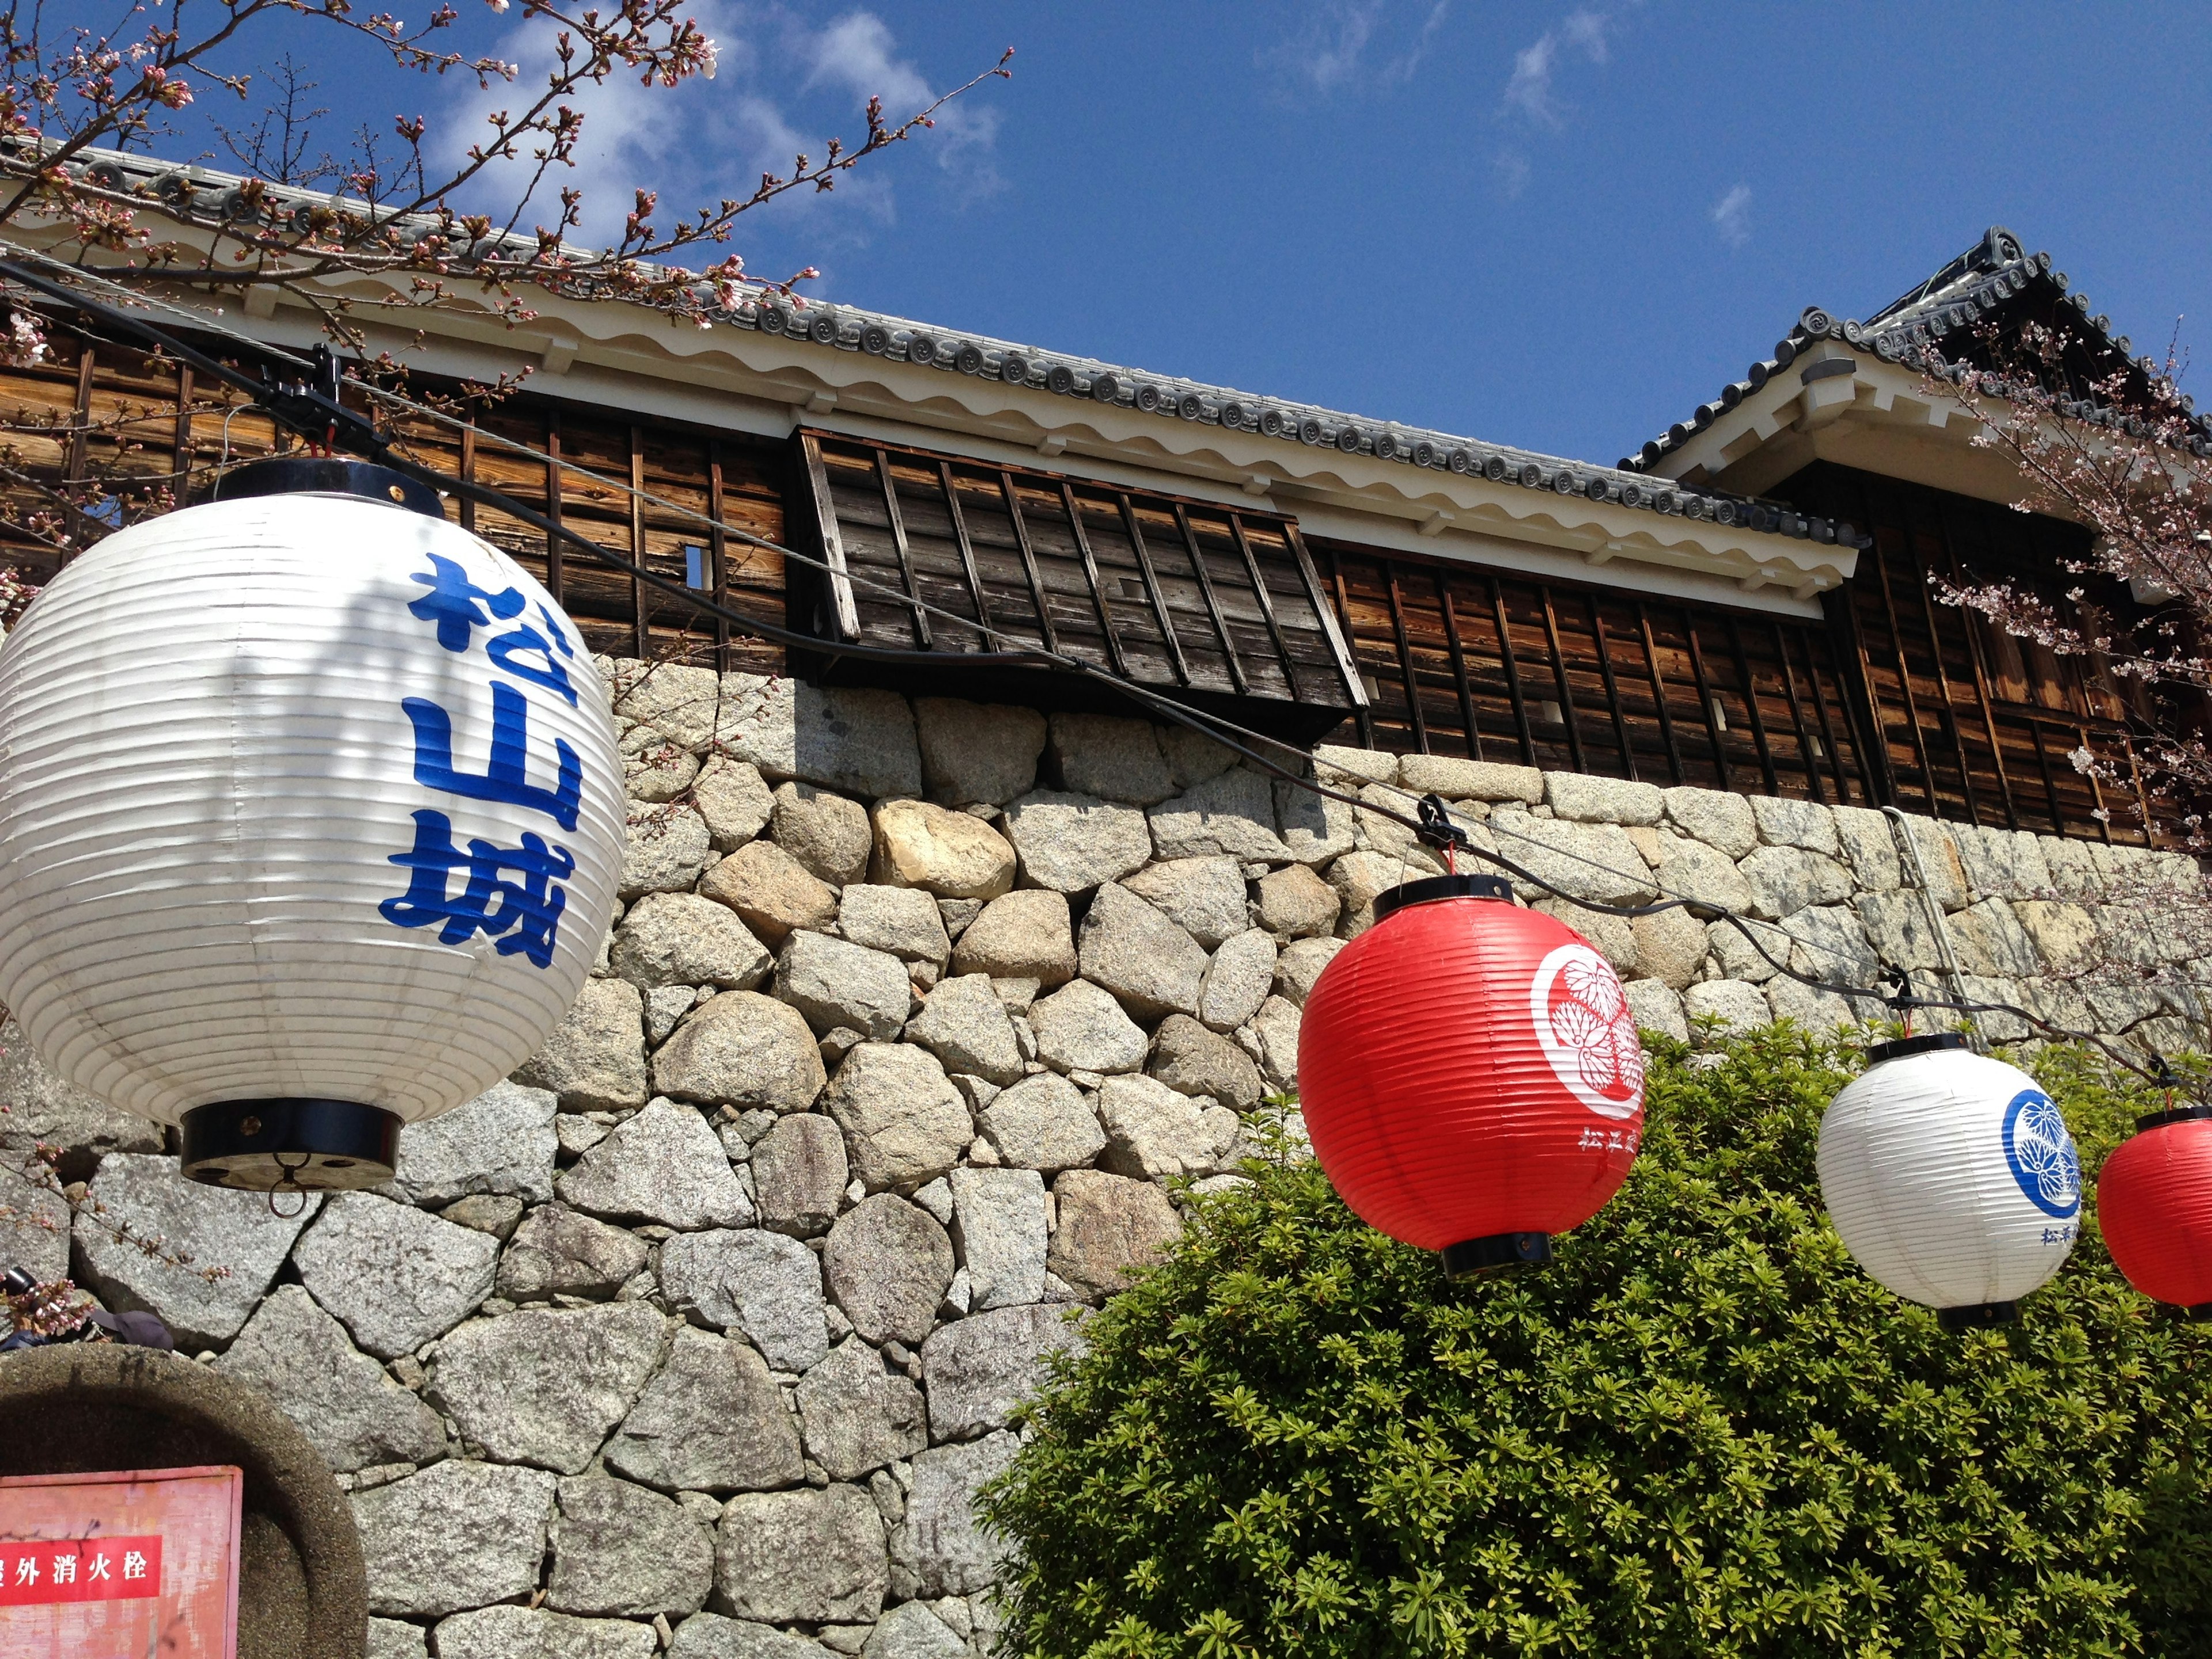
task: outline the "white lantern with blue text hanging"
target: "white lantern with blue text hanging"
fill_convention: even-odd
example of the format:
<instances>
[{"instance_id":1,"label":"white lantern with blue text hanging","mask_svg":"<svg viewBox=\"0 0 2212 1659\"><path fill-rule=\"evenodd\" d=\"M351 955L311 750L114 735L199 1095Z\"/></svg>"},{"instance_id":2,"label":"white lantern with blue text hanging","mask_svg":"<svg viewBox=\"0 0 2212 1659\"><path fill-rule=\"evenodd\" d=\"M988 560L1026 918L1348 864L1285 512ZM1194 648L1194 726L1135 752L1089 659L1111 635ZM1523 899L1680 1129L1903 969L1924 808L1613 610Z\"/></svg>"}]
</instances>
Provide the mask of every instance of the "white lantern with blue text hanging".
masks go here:
<instances>
[{"instance_id":1,"label":"white lantern with blue text hanging","mask_svg":"<svg viewBox=\"0 0 2212 1659\"><path fill-rule=\"evenodd\" d=\"M2075 1148L2057 1106L2033 1078L2014 1066L1969 1051L1964 1036L1953 1033L1913 1037L1871 1048L1869 1069L1838 1094L1822 1119L1817 1152L1818 1176L1831 1219L1854 1258L1871 1277L1904 1298L1934 1308L1948 1330L2006 1322L2015 1316L2017 1302L2051 1279L2067 1259L2078 1232L2082 1182Z\"/></svg>"},{"instance_id":2,"label":"white lantern with blue text hanging","mask_svg":"<svg viewBox=\"0 0 2212 1659\"><path fill-rule=\"evenodd\" d=\"M400 1127L457 1107L501 1079L540 1046L583 986L611 917L625 840L624 787L607 694L574 624L528 573L490 544L444 520L436 493L389 470L337 459L258 462L223 481L221 500L132 526L95 544L60 571L0 648L0 995L40 1056L61 1077L132 1115L181 1127L185 1171L203 1181L252 1188L368 1186L389 1178Z\"/></svg>"}]
</instances>

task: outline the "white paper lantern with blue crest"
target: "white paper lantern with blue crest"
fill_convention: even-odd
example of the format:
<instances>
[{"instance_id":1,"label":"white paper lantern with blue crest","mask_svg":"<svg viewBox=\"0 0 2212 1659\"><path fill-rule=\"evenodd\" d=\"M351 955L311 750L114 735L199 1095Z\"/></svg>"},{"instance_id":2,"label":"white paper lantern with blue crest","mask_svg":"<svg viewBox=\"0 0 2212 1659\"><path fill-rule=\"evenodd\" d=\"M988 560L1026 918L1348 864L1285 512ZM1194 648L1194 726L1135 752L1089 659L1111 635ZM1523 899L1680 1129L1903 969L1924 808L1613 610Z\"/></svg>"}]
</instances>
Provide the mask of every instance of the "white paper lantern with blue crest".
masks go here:
<instances>
[{"instance_id":1,"label":"white paper lantern with blue crest","mask_svg":"<svg viewBox=\"0 0 2212 1659\"><path fill-rule=\"evenodd\" d=\"M1938 1034L1875 1046L1868 1069L1838 1094L1822 1119L1817 1152L1819 1179L1831 1219L1854 1258L1870 1276L1900 1297L1937 1310L1945 1328L1962 1329L2009 1322L2019 1301L2049 1280L2064 1262L2078 1234L2081 1190L2078 1156L2057 1107L2032 1077L2008 1064L1972 1053L1958 1034Z\"/></svg>"},{"instance_id":2,"label":"white paper lantern with blue crest","mask_svg":"<svg viewBox=\"0 0 2212 1659\"><path fill-rule=\"evenodd\" d=\"M435 493L384 468L309 459L264 463L227 479L222 499L132 526L97 544L62 570L0 647L0 996L52 1070L127 1113L181 1127L185 1168L198 1179L257 1188L371 1185L389 1177L400 1126L447 1112L495 1084L540 1046L583 985L612 914L625 837L623 779L607 694L574 626L531 575L493 546L444 520Z\"/></svg>"}]
</instances>

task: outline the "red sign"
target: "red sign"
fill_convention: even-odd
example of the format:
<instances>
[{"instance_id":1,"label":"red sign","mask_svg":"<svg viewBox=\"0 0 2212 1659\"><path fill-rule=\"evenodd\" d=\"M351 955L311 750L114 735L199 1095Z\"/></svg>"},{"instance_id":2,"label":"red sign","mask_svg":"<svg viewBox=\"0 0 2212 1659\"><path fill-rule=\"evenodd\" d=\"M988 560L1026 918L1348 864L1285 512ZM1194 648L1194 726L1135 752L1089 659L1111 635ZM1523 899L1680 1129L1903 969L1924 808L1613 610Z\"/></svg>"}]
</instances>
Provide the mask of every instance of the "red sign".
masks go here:
<instances>
[{"instance_id":1,"label":"red sign","mask_svg":"<svg viewBox=\"0 0 2212 1659\"><path fill-rule=\"evenodd\" d=\"M243 1491L240 1470L226 1467L86 1474L0 1478L0 1656L40 1656L40 1659L115 1659L157 1653L166 1659L235 1659L238 1550Z\"/></svg>"},{"instance_id":2,"label":"red sign","mask_svg":"<svg viewBox=\"0 0 2212 1659\"><path fill-rule=\"evenodd\" d=\"M162 1541L159 1534L134 1537L100 1538L31 1543L0 1541L0 1607L55 1603L117 1601L159 1595Z\"/></svg>"}]
</instances>

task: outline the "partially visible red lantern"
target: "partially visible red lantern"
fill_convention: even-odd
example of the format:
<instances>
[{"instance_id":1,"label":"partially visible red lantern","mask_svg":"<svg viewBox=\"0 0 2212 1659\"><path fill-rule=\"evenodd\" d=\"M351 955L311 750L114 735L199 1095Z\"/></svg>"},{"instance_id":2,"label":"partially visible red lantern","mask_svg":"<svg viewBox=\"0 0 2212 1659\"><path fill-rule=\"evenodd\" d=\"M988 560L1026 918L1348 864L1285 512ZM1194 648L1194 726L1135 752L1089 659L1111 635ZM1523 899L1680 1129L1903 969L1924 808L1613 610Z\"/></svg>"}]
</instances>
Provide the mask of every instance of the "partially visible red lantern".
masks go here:
<instances>
[{"instance_id":1,"label":"partially visible red lantern","mask_svg":"<svg viewBox=\"0 0 2212 1659\"><path fill-rule=\"evenodd\" d=\"M1300 1103L1317 1158L1336 1191L1362 1219L1397 1240L1440 1253L1454 1277L1551 1259L1551 1238L1591 1218L1617 1190L1635 1158L1643 1125L1644 1059L1634 1018L1613 969L1583 939L1553 916L1513 905L1509 884L1498 877L1454 875L1407 883L1376 899L1376 924L1339 951L1309 994L1300 1028Z\"/></svg>"},{"instance_id":2,"label":"partially visible red lantern","mask_svg":"<svg viewBox=\"0 0 2212 1659\"><path fill-rule=\"evenodd\" d=\"M2138 1133L2118 1147L2106 1161L2098 1180L2099 1220L2108 1251L2131 1285L2153 1300L2179 1305L2197 1316L2212 1316L2212 1107L2191 1105L2139 1118Z\"/></svg>"}]
</instances>

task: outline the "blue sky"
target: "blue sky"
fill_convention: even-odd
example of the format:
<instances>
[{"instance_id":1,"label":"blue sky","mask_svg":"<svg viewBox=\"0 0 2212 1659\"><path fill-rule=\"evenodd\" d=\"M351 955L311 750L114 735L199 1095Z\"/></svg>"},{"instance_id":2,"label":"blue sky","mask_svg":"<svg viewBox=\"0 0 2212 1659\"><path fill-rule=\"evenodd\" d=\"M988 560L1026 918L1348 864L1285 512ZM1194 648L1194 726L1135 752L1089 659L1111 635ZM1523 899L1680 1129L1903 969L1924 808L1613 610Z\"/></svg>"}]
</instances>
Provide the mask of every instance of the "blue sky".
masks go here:
<instances>
[{"instance_id":1,"label":"blue sky","mask_svg":"<svg viewBox=\"0 0 2212 1659\"><path fill-rule=\"evenodd\" d=\"M789 143L860 133L859 106L878 89L893 114L1018 47L1014 80L979 87L934 133L878 159L834 195L781 204L749 220L742 250L757 272L818 264L823 296L1040 345L1604 462L1629 451L1765 354L1808 302L1865 315L2002 222L2055 258L2142 349L2162 349L2173 330L2212 351L2212 19L2188 6L1474 5L1462 0L1039 7L1012 4L827 6L700 0L699 15L722 49L718 76L672 94L623 92L599 112L585 180L608 203L648 182L673 201L742 188ZM315 65L334 123L419 111L453 132L474 118L470 91ZM462 0L476 41L511 43L517 23Z\"/></svg>"}]
</instances>

